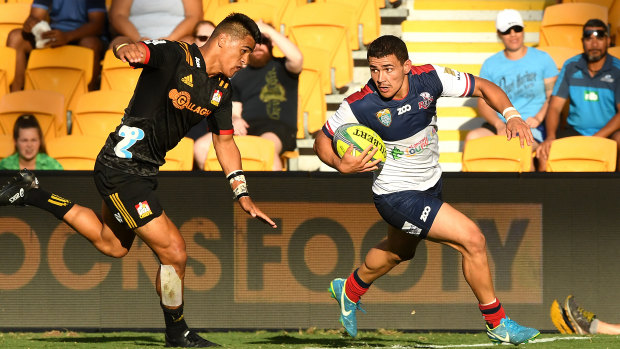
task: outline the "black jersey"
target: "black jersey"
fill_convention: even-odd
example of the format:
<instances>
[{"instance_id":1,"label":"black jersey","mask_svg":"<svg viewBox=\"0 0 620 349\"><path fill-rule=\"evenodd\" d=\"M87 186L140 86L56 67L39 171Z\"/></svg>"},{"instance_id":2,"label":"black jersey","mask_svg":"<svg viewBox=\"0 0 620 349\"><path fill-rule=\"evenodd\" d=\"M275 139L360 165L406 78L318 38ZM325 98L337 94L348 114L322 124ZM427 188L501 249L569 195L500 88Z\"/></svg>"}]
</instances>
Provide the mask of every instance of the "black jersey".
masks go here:
<instances>
[{"instance_id":1,"label":"black jersey","mask_svg":"<svg viewBox=\"0 0 620 349\"><path fill-rule=\"evenodd\" d=\"M151 176L157 174L160 166L164 164L166 152L173 148L195 124L206 118L210 131L216 134L233 134L231 94L230 81L222 74L211 77L207 75L203 58L198 47L187 43L162 40L149 40L141 43L146 47L146 56L143 64L134 64L135 67L143 68L132 98L126 110L121 123L108 137L97 159L106 166L128 173L144 176Z\"/></svg>"}]
</instances>

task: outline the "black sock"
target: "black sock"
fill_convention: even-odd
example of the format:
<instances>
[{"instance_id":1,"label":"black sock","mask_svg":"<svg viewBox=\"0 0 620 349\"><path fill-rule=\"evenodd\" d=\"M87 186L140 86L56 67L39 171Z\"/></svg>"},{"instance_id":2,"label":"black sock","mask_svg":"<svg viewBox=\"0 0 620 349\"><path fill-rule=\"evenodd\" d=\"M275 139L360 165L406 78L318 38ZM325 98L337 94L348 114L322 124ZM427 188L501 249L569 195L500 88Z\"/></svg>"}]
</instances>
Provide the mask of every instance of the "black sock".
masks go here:
<instances>
[{"instance_id":1,"label":"black sock","mask_svg":"<svg viewBox=\"0 0 620 349\"><path fill-rule=\"evenodd\" d=\"M26 204L40 208L51 213L60 220L63 220L64 215L73 207L74 203L55 194L52 194L40 188L33 188L28 191L24 199Z\"/></svg>"},{"instance_id":2,"label":"black sock","mask_svg":"<svg viewBox=\"0 0 620 349\"><path fill-rule=\"evenodd\" d=\"M166 307L160 303L164 316L166 328L166 332L168 335L173 337L182 336L184 332L188 329L188 327L184 319L183 310L183 305L175 309L171 309Z\"/></svg>"}]
</instances>

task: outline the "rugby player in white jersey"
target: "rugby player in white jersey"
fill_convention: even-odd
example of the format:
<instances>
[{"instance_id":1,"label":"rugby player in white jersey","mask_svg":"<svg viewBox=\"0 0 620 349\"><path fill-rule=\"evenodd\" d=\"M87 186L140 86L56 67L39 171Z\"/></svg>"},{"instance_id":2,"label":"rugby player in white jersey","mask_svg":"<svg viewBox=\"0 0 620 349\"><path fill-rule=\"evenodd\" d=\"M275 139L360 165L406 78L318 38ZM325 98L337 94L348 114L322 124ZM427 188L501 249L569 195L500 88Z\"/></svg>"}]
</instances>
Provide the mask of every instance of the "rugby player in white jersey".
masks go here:
<instances>
[{"instance_id":1,"label":"rugby player in white jersey","mask_svg":"<svg viewBox=\"0 0 620 349\"><path fill-rule=\"evenodd\" d=\"M342 173L376 171L372 187L375 206L388 225L387 236L368 252L362 265L346 279L334 279L330 286L331 295L338 301L341 311L340 321L351 336L357 336L356 311L361 297L374 281L402 262L413 258L418 243L423 239L447 245L461 253L464 276L478 301L480 309L487 324L487 335L493 342L524 343L540 335L536 329L524 327L507 317L501 304L496 297L487 258L485 237L474 222L441 199L441 169L439 165L436 106L438 97L482 97L488 105L504 115L507 121L506 131L507 139L519 136L521 145L532 143L533 139L529 126L524 122L503 91L495 84L473 75L434 65L412 66L405 43L395 36L387 35L378 38L369 45L367 56L372 78L363 88L345 99L335 114L328 119L315 141L314 150L322 161ZM351 147L341 159L332 149L333 132L344 123L360 123L376 131L385 142L387 158L382 169L377 172L379 160L368 162L377 150L366 149L359 157L352 156Z\"/></svg>"}]
</instances>

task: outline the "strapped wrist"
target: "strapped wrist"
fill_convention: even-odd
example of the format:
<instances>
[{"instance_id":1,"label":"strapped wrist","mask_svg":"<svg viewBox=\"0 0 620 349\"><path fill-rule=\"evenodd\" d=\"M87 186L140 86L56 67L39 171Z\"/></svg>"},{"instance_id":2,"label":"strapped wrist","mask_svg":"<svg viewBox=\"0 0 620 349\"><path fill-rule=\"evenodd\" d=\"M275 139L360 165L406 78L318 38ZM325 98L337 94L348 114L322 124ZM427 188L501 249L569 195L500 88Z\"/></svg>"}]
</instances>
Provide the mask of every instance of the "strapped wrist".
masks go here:
<instances>
[{"instance_id":1,"label":"strapped wrist","mask_svg":"<svg viewBox=\"0 0 620 349\"><path fill-rule=\"evenodd\" d=\"M234 170L225 177L229 180L229 182L233 191L233 199L237 200L245 196L250 196L247 187L247 183L244 174L243 170ZM235 186L233 185L237 182L241 182Z\"/></svg>"}]
</instances>

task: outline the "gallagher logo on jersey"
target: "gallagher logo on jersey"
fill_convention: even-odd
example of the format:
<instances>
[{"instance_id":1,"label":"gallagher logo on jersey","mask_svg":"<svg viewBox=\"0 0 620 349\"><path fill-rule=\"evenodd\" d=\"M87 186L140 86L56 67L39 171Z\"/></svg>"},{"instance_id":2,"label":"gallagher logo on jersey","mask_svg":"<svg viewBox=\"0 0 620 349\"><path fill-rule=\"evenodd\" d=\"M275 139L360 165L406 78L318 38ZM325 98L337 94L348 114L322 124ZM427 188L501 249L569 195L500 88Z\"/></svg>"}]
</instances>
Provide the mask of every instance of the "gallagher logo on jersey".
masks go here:
<instances>
[{"instance_id":1,"label":"gallagher logo on jersey","mask_svg":"<svg viewBox=\"0 0 620 349\"><path fill-rule=\"evenodd\" d=\"M222 96L222 92L218 90L215 90L212 97L211 101L211 105L212 104L218 107L221 100Z\"/></svg>"},{"instance_id":2,"label":"gallagher logo on jersey","mask_svg":"<svg viewBox=\"0 0 620 349\"><path fill-rule=\"evenodd\" d=\"M376 115L378 119L384 126L389 127L391 123L392 119L391 113L389 109L385 108L387 109L383 109L376 113Z\"/></svg>"},{"instance_id":3,"label":"gallagher logo on jersey","mask_svg":"<svg viewBox=\"0 0 620 349\"><path fill-rule=\"evenodd\" d=\"M431 94L427 92L423 92L419 95L423 98L423 101L418 102L418 105L419 109L427 109L433 101L433 96L429 95Z\"/></svg>"}]
</instances>

